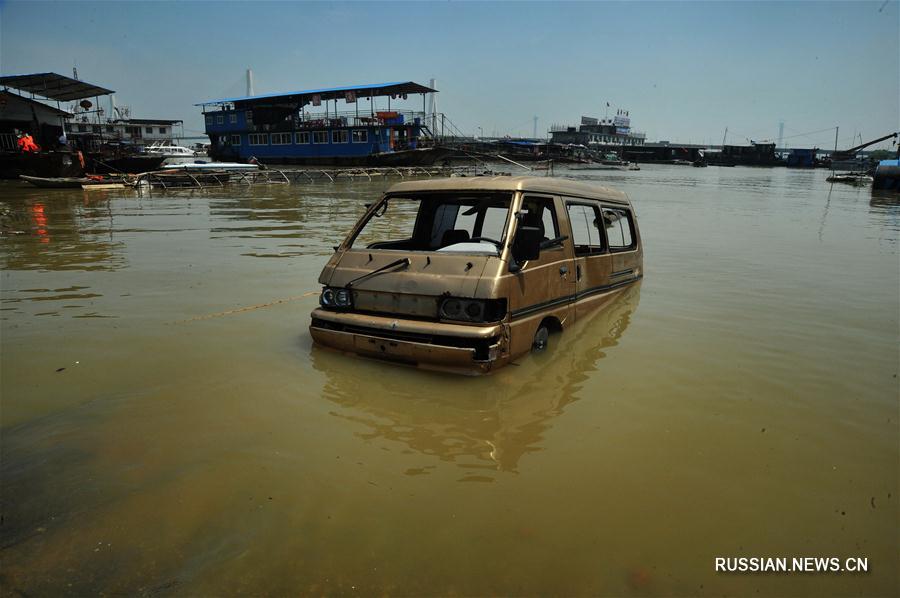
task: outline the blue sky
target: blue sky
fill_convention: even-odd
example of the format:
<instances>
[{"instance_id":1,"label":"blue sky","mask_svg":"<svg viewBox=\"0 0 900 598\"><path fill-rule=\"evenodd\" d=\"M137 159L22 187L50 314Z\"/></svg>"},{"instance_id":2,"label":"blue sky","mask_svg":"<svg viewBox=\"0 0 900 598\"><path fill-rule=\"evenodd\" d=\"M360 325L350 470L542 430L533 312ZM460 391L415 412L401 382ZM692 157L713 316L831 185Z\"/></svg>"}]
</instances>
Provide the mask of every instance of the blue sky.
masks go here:
<instances>
[{"instance_id":1,"label":"blue sky","mask_svg":"<svg viewBox=\"0 0 900 598\"><path fill-rule=\"evenodd\" d=\"M0 4L0 72L5 74L44 71L70 74L75 65L82 79L116 89L117 103L130 105L134 117L184 118L186 130L202 130L197 101L243 93L244 69L252 67L258 93L387 81L437 79L439 109L466 133L530 135L535 114L542 132L554 123L576 123L582 114L603 116L606 102L630 111L633 126L652 139L720 143L727 126L729 143L776 138L779 120L785 121L785 145L831 147L835 131L811 132L839 125L842 147L857 133L867 140L900 128L900 13L897 1L877 2L654 2L504 3L84 2L7 1Z\"/></svg>"}]
</instances>

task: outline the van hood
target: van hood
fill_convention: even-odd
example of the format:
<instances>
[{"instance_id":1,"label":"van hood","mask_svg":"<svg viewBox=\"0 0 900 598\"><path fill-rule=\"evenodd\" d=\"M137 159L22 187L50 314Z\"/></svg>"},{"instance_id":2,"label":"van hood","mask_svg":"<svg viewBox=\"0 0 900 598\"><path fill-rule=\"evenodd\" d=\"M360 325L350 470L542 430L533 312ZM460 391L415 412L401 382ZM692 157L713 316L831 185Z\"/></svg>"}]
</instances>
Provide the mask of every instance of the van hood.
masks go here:
<instances>
[{"instance_id":1,"label":"van hood","mask_svg":"<svg viewBox=\"0 0 900 598\"><path fill-rule=\"evenodd\" d=\"M444 254L439 252L363 251L345 251L333 268L326 268L320 280L325 286L344 287L352 281L400 259L406 258L410 261L408 266L399 265L353 284L352 289L359 291L426 296L438 296L445 295L465 297L474 297L482 274L490 260L499 260L497 256L478 255Z\"/></svg>"}]
</instances>

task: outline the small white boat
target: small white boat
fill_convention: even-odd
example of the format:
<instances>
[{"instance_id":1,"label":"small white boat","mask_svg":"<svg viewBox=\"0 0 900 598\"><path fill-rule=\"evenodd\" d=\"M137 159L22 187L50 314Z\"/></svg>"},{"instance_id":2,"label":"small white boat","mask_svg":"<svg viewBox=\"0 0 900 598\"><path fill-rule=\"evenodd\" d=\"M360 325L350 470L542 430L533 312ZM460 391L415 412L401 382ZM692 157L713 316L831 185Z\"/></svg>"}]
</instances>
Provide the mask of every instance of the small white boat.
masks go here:
<instances>
[{"instance_id":1,"label":"small white boat","mask_svg":"<svg viewBox=\"0 0 900 598\"><path fill-rule=\"evenodd\" d=\"M156 156L166 156L162 164L164 167L172 165L195 162L197 158L202 156L193 150L183 146L156 143L144 149L145 153Z\"/></svg>"},{"instance_id":2,"label":"small white boat","mask_svg":"<svg viewBox=\"0 0 900 598\"><path fill-rule=\"evenodd\" d=\"M870 184L874 181L874 177L871 176L864 172L849 172L851 173L839 174L833 174L826 179L827 182L834 183L836 182L845 183L856 185L865 185Z\"/></svg>"},{"instance_id":3,"label":"small white boat","mask_svg":"<svg viewBox=\"0 0 900 598\"><path fill-rule=\"evenodd\" d=\"M178 170L205 171L217 170L220 171L251 171L260 170L260 166L256 164L252 164L232 162L189 162L191 163L170 164L161 166L166 171Z\"/></svg>"}]
</instances>

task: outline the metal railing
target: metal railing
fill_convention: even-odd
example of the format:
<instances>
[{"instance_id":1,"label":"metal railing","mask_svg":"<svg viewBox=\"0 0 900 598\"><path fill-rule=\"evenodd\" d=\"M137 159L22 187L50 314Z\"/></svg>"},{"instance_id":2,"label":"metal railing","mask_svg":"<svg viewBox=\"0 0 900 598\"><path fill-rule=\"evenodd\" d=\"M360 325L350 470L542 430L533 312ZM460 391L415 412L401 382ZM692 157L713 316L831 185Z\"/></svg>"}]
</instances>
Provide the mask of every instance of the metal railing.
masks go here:
<instances>
[{"instance_id":1,"label":"metal railing","mask_svg":"<svg viewBox=\"0 0 900 598\"><path fill-rule=\"evenodd\" d=\"M15 134L11 133L4 133L0 135L0 150L8 151L13 150L17 150L18 148L17 138Z\"/></svg>"}]
</instances>

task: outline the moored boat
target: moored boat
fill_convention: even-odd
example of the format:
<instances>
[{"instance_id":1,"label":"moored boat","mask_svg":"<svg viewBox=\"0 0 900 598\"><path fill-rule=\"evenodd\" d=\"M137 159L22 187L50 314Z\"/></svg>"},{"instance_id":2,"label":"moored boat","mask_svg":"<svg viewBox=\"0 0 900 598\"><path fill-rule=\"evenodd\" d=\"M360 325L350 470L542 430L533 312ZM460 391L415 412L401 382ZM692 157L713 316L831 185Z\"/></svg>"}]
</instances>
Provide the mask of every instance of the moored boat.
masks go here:
<instances>
[{"instance_id":1,"label":"moored boat","mask_svg":"<svg viewBox=\"0 0 900 598\"><path fill-rule=\"evenodd\" d=\"M125 178L93 177L39 177L24 175L20 175L19 178L37 187L44 188L80 188L84 186L116 184L126 184Z\"/></svg>"},{"instance_id":2,"label":"moored boat","mask_svg":"<svg viewBox=\"0 0 900 598\"><path fill-rule=\"evenodd\" d=\"M862 172L850 172L848 173L834 174L826 179L827 182L834 183L838 182L856 185L864 185L872 183L874 179L868 173Z\"/></svg>"},{"instance_id":3,"label":"moored boat","mask_svg":"<svg viewBox=\"0 0 900 598\"><path fill-rule=\"evenodd\" d=\"M219 99L201 103L210 142L209 157L215 160L245 162L252 157L264 164L363 166L397 166L430 165L449 156L453 151L435 144L434 128L442 126L446 119L441 114L391 109L391 100L405 100L411 95L420 94L423 100L436 89L408 81ZM375 108L378 98L385 98L386 110ZM347 110L338 112L339 99L347 105Z\"/></svg>"},{"instance_id":4,"label":"moored boat","mask_svg":"<svg viewBox=\"0 0 900 598\"><path fill-rule=\"evenodd\" d=\"M256 163L220 162L192 162L188 163L182 163L163 165L162 171L176 171L180 170L185 171L252 171L259 170L260 166Z\"/></svg>"}]
</instances>

